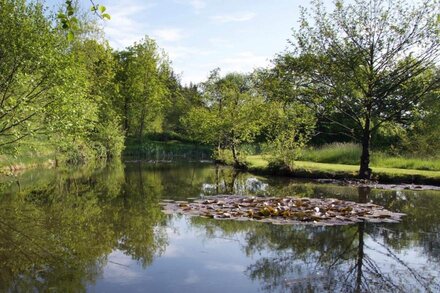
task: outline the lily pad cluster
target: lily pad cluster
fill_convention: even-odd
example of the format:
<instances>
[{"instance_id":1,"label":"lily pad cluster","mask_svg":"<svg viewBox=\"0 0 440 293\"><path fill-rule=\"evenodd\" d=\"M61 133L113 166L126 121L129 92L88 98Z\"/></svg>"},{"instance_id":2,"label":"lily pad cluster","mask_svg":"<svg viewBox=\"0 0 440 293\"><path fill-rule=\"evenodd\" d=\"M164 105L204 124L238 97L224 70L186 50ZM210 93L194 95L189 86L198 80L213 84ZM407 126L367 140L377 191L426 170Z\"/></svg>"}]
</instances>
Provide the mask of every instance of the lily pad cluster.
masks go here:
<instances>
[{"instance_id":1,"label":"lily pad cluster","mask_svg":"<svg viewBox=\"0 0 440 293\"><path fill-rule=\"evenodd\" d=\"M391 212L383 207L372 203L359 203L331 198L325 198L321 199L315 198L273 197L263 197L237 196L218 196L194 200L193 202L167 200L162 202L164 212L169 214L176 213L220 219L247 220L266 222L277 224L310 223L320 225L341 225L362 222L389 222L394 223L399 222L401 218L405 214Z\"/></svg>"}]
</instances>

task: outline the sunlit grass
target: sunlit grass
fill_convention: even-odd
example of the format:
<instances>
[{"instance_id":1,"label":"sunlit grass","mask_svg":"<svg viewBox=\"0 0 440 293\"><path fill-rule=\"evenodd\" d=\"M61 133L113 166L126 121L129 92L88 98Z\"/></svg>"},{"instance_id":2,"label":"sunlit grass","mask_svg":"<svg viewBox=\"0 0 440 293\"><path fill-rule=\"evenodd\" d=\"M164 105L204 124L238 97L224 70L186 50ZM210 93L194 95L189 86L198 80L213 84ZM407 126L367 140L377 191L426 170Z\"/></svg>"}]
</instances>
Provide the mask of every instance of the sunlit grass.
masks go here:
<instances>
[{"instance_id":1,"label":"sunlit grass","mask_svg":"<svg viewBox=\"0 0 440 293\"><path fill-rule=\"evenodd\" d=\"M358 165L360 160L361 152L361 148L359 145L351 143L333 143L317 148L304 149L299 159L301 161L305 161L323 163L354 165ZM371 155L371 166L378 168L386 168L409 169L436 171L440 171L440 159L436 158L430 158L428 157L424 158L409 156L391 156L382 152L373 151Z\"/></svg>"},{"instance_id":2,"label":"sunlit grass","mask_svg":"<svg viewBox=\"0 0 440 293\"><path fill-rule=\"evenodd\" d=\"M301 152L300 161L307 161L324 163L343 164L349 164L354 165L358 164L360 159L361 153L361 149L359 145L351 143L335 143L331 144L328 144L318 148L311 148L305 149Z\"/></svg>"},{"instance_id":3,"label":"sunlit grass","mask_svg":"<svg viewBox=\"0 0 440 293\"><path fill-rule=\"evenodd\" d=\"M28 140L24 141L21 141L18 147L14 150L10 149L4 149L0 155L0 170L17 169L21 169L28 168L32 166L42 165L48 163L49 160L55 160L56 156L56 151L54 147L49 144L45 142L33 140Z\"/></svg>"},{"instance_id":4,"label":"sunlit grass","mask_svg":"<svg viewBox=\"0 0 440 293\"><path fill-rule=\"evenodd\" d=\"M295 161L295 168L298 170L310 171L311 172L315 171L333 173L342 173L348 176L356 176L359 169L358 165L337 164L312 162L306 161ZM373 167L373 175L392 177L398 178L402 177L421 176L427 178L440 179L440 171L433 171L409 169L405 169L381 167ZM255 155L253 156L248 156L246 160L250 168L261 169L265 169L269 166L268 158L260 155Z\"/></svg>"}]
</instances>

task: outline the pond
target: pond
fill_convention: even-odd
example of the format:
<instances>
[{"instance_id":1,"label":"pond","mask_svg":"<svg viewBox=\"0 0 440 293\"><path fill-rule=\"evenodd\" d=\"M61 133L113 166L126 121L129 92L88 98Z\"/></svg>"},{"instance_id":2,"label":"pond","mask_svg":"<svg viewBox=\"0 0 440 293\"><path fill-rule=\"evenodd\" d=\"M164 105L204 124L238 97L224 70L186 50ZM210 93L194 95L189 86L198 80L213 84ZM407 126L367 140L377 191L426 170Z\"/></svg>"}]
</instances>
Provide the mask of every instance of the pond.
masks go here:
<instances>
[{"instance_id":1,"label":"pond","mask_svg":"<svg viewBox=\"0 0 440 293\"><path fill-rule=\"evenodd\" d=\"M440 191L398 191L351 187L282 178L261 177L208 163L163 163L127 162L110 164L99 168L70 170L62 169L28 171L13 181L4 180L0 186L0 292L84 292L347 292L440 292ZM391 211L407 213L400 224L359 223L345 226L275 225L267 223L220 220L178 215L164 215L159 204L165 199L184 200L205 197L219 194L231 194L269 196L328 197L381 204Z\"/></svg>"}]
</instances>

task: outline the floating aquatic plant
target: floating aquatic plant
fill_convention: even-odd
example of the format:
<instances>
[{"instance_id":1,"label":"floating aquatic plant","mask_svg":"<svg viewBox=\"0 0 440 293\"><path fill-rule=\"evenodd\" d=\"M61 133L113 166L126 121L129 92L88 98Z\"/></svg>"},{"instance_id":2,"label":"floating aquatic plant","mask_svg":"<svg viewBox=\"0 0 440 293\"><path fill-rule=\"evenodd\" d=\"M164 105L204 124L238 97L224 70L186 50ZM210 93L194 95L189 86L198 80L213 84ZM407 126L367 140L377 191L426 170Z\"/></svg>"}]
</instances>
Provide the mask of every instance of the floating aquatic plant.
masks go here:
<instances>
[{"instance_id":1,"label":"floating aquatic plant","mask_svg":"<svg viewBox=\"0 0 440 293\"><path fill-rule=\"evenodd\" d=\"M331 198L322 199L308 198L280 197L257 197L229 195L224 195L195 200L191 202L187 201L177 201L167 200L162 202L163 209L165 213L176 213L220 219L243 220L249 220L267 222L279 224L310 223L320 225L339 225L350 224L364 221L369 222L389 222L394 223L399 222L401 218L405 214L392 212L381 206L371 203L359 203Z\"/></svg>"}]
</instances>

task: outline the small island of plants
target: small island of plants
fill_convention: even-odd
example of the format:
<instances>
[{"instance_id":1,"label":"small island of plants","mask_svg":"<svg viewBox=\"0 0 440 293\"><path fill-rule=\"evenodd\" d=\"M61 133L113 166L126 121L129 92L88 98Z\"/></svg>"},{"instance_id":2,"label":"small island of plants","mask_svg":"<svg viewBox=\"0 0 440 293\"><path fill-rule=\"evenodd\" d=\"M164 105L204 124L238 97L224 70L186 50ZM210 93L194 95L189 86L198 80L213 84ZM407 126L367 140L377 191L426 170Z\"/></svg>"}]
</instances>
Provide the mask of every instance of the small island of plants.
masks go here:
<instances>
[{"instance_id":1,"label":"small island of plants","mask_svg":"<svg viewBox=\"0 0 440 293\"><path fill-rule=\"evenodd\" d=\"M167 200L162 203L164 212L170 214L175 213L212 218L216 219L245 220L268 222L274 224L290 224L305 223L319 225L343 225L361 222L381 222L394 223L399 222L401 218L405 214L392 212L385 209L381 206L371 203L360 203L330 198L305 198L283 197L264 197L242 196L235 195L227 196L226 195L199 199L192 202L182 201L173 201Z\"/></svg>"}]
</instances>

